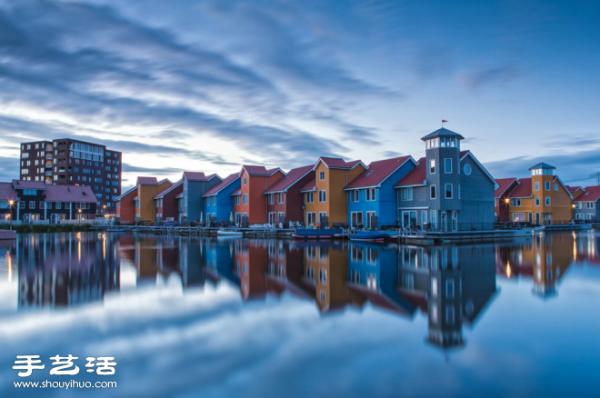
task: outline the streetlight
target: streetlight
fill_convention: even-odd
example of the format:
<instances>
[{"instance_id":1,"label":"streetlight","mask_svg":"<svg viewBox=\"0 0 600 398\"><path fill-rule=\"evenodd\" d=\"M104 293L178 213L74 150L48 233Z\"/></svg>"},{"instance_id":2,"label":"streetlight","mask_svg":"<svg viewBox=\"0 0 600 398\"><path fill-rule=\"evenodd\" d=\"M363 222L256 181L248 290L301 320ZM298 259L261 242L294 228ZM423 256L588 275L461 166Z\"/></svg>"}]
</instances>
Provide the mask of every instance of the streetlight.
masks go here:
<instances>
[{"instance_id":1,"label":"streetlight","mask_svg":"<svg viewBox=\"0 0 600 398\"><path fill-rule=\"evenodd\" d=\"M14 203L14 201L13 200L9 200L9 210L10 210L8 215L9 219L10 225L9 229L12 230L12 207Z\"/></svg>"},{"instance_id":2,"label":"streetlight","mask_svg":"<svg viewBox=\"0 0 600 398\"><path fill-rule=\"evenodd\" d=\"M79 217L79 224L81 224L82 210L80 209L78 209Z\"/></svg>"}]
</instances>

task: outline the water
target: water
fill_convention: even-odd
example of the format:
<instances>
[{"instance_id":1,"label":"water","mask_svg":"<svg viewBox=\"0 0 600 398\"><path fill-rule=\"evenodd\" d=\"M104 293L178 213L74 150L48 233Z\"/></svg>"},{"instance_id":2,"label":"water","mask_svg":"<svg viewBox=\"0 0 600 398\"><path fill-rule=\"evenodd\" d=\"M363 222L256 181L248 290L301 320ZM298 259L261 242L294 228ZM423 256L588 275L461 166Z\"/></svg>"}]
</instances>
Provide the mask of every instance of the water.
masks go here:
<instances>
[{"instance_id":1,"label":"water","mask_svg":"<svg viewBox=\"0 0 600 398\"><path fill-rule=\"evenodd\" d=\"M345 242L312 243L276 240L221 239L88 233L20 235L17 243L0 242L0 396L203 397L397 397L598 396L600 360L600 316L600 235L594 232L549 234L504 244L445 246L432 248ZM117 381L118 387L110 389L15 389L13 381ZM17 355L39 355L47 367L21 379L12 368ZM72 376L49 375L52 355L74 355L81 372ZM112 377L86 372L85 357L114 356L117 363Z\"/></svg>"}]
</instances>

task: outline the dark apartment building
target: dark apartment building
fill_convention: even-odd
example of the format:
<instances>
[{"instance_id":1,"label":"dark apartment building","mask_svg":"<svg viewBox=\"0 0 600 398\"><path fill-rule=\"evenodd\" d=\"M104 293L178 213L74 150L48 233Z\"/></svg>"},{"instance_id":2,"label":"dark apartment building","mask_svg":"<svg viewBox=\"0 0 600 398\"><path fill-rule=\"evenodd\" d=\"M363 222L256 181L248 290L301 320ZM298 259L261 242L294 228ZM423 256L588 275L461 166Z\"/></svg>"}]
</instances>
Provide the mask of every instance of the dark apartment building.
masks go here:
<instances>
[{"instance_id":1,"label":"dark apartment building","mask_svg":"<svg viewBox=\"0 0 600 398\"><path fill-rule=\"evenodd\" d=\"M26 181L37 181L53 185L63 185L90 186L96 198L97 214L110 214L115 212L113 199L121 195L122 153L108 149L103 145L71 139L64 138L50 141L41 141L21 143L21 156L20 179Z\"/></svg>"}]
</instances>

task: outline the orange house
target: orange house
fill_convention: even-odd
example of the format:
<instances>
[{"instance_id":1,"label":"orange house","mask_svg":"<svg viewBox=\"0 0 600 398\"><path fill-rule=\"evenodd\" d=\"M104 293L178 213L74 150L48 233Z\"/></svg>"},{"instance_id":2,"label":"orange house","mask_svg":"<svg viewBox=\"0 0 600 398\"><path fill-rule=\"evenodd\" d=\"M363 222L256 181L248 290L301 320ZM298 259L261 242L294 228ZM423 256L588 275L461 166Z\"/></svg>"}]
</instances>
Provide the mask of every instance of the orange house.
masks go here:
<instances>
[{"instance_id":1,"label":"orange house","mask_svg":"<svg viewBox=\"0 0 600 398\"><path fill-rule=\"evenodd\" d=\"M300 190L304 193L304 203L305 207L304 220L307 226L312 225L329 226L333 223L348 223L347 204L347 194L344 190L347 184L359 176L367 167L359 160L347 162L340 158L331 158L321 157L314 166L315 180L309 183Z\"/></svg>"},{"instance_id":2,"label":"orange house","mask_svg":"<svg viewBox=\"0 0 600 398\"><path fill-rule=\"evenodd\" d=\"M558 176L553 175L554 166L542 162L530 168L531 178L518 179L516 187L507 195L509 210L509 220L513 222L530 222L537 225L556 224L568 224L572 219L572 203L573 197L571 193Z\"/></svg>"},{"instance_id":3,"label":"orange house","mask_svg":"<svg viewBox=\"0 0 600 398\"><path fill-rule=\"evenodd\" d=\"M262 224L267 223L267 199L263 192L286 175L280 168L275 168L267 170L264 166L243 166L242 170L240 174L241 180L241 186L239 192L233 192L235 220L236 224L246 227L253 224Z\"/></svg>"},{"instance_id":4,"label":"orange house","mask_svg":"<svg viewBox=\"0 0 600 398\"><path fill-rule=\"evenodd\" d=\"M137 182L137 196L134 200L136 209L136 218L143 221L156 222L156 203L154 199L155 196L171 186L172 182L167 179L164 179L158 182L156 177L138 177Z\"/></svg>"}]
</instances>

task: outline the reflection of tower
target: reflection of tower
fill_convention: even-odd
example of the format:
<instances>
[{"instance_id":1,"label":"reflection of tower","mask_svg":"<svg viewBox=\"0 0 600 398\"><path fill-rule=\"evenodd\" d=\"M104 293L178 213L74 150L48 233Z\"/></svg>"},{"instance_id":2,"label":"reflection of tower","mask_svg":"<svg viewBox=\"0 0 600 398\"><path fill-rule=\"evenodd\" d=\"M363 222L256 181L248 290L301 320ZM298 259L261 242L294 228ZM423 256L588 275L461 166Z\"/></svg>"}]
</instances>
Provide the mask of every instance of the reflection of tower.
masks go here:
<instances>
[{"instance_id":1,"label":"reflection of tower","mask_svg":"<svg viewBox=\"0 0 600 398\"><path fill-rule=\"evenodd\" d=\"M554 234L550 233L542 236L535 236L532 243L534 261L533 264L533 278L534 282L533 291L536 295L545 298L556 295L556 285L570 266L572 261L572 254L573 238L571 234Z\"/></svg>"},{"instance_id":2,"label":"reflection of tower","mask_svg":"<svg viewBox=\"0 0 600 398\"><path fill-rule=\"evenodd\" d=\"M30 235L18 240L17 257L19 272L19 303L20 307L37 306L65 306L101 300L106 292L119 289L119 259L116 240L105 235L87 234L77 234L69 235Z\"/></svg>"},{"instance_id":3,"label":"reflection of tower","mask_svg":"<svg viewBox=\"0 0 600 398\"><path fill-rule=\"evenodd\" d=\"M495 249L491 246L473 246L412 247L406 246L400 247L399 262L398 289L401 295L415 306L427 313L429 329L427 341L441 348L445 349L463 345L462 324L473 325L496 292L495 271Z\"/></svg>"}]
</instances>

